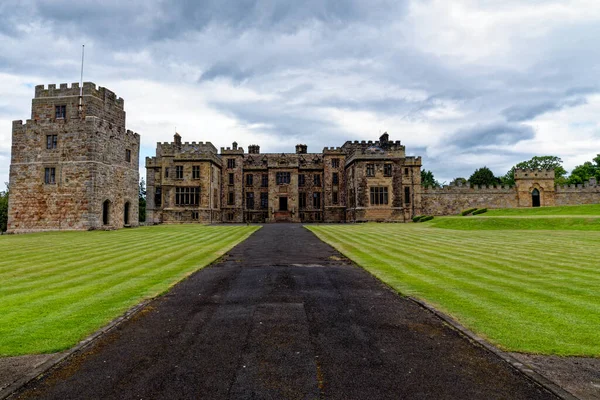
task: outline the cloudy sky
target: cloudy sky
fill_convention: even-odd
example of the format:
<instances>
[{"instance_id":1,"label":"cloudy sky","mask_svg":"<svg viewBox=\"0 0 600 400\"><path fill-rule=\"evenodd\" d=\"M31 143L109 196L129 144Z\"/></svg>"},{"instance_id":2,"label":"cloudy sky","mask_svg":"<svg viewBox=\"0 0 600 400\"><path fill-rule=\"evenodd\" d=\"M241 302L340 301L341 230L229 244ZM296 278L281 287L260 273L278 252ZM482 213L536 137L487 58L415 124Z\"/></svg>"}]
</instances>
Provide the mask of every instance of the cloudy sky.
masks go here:
<instances>
[{"instance_id":1,"label":"cloudy sky","mask_svg":"<svg viewBox=\"0 0 600 400\"><path fill-rule=\"evenodd\" d=\"M600 153L600 3L596 0L424 0L420 1L354 0L102 0L1 0L0 5L0 190L8 179L12 120L28 119L35 84L78 82L82 43L86 45L85 80L110 88L125 100L129 128L142 134L141 170L144 175L144 157L153 155L156 141L171 141L176 126L184 141L212 141L218 148L237 141L242 147L257 143L263 152L292 152L296 143L306 143L311 151L320 151L325 146L340 146L347 140L375 140L386 130L394 140L401 140L410 155L422 155L424 169L432 170L438 180L448 182L456 176L468 176L477 168L487 165L498 175L504 174L511 166L534 155L560 155L567 171Z\"/></svg>"}]
</instances>

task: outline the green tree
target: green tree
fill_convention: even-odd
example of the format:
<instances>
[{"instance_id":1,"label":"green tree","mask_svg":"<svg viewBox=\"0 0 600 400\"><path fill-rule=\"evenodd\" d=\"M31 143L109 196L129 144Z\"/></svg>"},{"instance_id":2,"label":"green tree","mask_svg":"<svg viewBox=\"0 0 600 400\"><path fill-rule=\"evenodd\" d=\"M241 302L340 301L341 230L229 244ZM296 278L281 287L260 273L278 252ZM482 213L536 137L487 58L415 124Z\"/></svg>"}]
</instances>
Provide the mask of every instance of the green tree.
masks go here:
<instances>
[{"instance_id":1,"label":"green tree","mask_svg":"<svg viewBox=\"0 0 600 400\"><path fill-rule=\"evenodd\" d=\"M458 178L454 178L449 184L455 186L459 184L459 183L463 185L467 185L468 183L467 179L462 177L456 177Z\"/></svg>"},{"instance_id":2,"label":"green tree","mask_svg":"<svg viewBox=\"0 0 600 400\"><path fill-rule=\"evenodd\" d=\"M0 192L0 232L5 232L7 229L8 211L8 207L9 189L8 183L6 183L6 187L7 187L6 191Z\"/></svg>"},{"instance_id":3,"label":"green tree","mask_svg":"<svg viewBox=\"0 0 600 400\"><path fill-rule=\"evenodd\" d=\"M484 167L478 169L474 171L474 173L470 176L468 180L471 185L497 185L500 183L500 179L495 177L492 171L488 167L484 166Z\"/></svg>"},{"instance_id":4,"label":"green tree","mask_svg":"<svg viewBox=\"0 0 600 400\"><path fill-rule=\"evenodd\" d=\"M439 187L441 186L439 182L435 179L433 172L432 172L428 170L421 170L421 185L425 187Z\"/></svg>"},{"instance_id":5,"label":"green tree","mask_svg":"<svg viewBox=\"0 0 600 400\"><path fill-rule=\"evenodd\" d=\"M138 217L139 222L145 222L146 218L146 188L144 179L143 177L139 183L139 219Z\"/></svg>"},{"instance_id":6,"label":"green tree","mask_svg":"<svg viewBox=\"0 0 600 400\"><path fill-rule=\"evenodd\" d=\"M600 180L600 154L598 154L592 161L588 161L581 165L575 167L567 180L567 183L572 184L581 184L587 182L590 178L594 177L598 180Z\"/></svg>"},{"instance_id":7,"label":"green tree","mask_svg":"<svg viewBox=\"0 0 600 400\"><path fill-rule=\"evenodd\" d=\"M553 169L555 172L555 183L560 184L564 184L566 181L565 176L567 172L562 165L562 159L556 156L535 156L529 160L521 162L512 167L501 179L503 184L513 185L515 184L514 173L515 169Z\"/></svg>"}]
</instances>

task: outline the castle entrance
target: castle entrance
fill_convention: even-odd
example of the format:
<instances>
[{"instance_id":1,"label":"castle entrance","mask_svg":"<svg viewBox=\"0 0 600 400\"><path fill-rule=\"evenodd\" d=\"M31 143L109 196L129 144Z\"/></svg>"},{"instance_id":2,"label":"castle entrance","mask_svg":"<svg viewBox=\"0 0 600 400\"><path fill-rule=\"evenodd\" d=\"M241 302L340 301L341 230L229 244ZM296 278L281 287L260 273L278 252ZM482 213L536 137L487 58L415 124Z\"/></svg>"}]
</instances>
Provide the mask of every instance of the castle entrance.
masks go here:
<instances>
[{"instance_id":1,"label":"castle entrance","mask_svg":"<svg viewBox=\"0 0 600 400\"><path fill-rule=\"evenodd\" d=\"M130 203L128 202L126 202L124 206L124 225L126 225L126 226L130 224L129 218L130 210Z\"/></svg>"},{"instance_id":2,"label":"castle entrance","mask_svg":"<svg viewBox=\"0 0 600 400\"><path fill-rule=\"evenodd\" d=\"M532 192L532 207L540 207L541 204L540 199L540 193L538 189L536 187Z\"/></svg>"},{"instance_id":3,"label":"castle entrance","mask_svg":"<svg viewBox=\"0 0 600 400\"><path fill-rule=\"evenodd\" d=\"M288 211L288 197L279 197L279 211Z\"/></svg>"}]
</instances>

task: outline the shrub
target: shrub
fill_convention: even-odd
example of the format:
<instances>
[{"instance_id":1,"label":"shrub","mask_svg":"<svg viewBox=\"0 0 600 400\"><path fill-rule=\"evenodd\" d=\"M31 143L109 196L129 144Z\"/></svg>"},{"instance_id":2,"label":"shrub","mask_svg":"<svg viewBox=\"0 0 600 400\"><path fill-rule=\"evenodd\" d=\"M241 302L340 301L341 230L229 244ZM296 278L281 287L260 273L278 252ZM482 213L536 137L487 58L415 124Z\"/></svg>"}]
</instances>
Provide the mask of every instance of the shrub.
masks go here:
<instances>
[{"instance_id":1,"label":"shrub","mask_svg":"<svg viewBox=\"0 0 600 400\"><path fill-rule=\"evenodd\" d=\"M469 215L470 214L477 210L477 208L468 208L470 209L466 209L462 211L461 211L460 215L463 216Z\"/></svg>"},{"instance_id":2,"label":"shrub","mask_svg":"<svg viewBox=\"0 0 600 400\"><path fill-rule=\"evenodd\" d=\"M415 215L412 219L412 221L416 223L416 222L420 222L418 221L424 216L418 215L416 217Z\"/></svg>"},{"instance_id":3,"label":"shrub","mask_svg":"<svg viewBox=\"0 0 600 400\"><path fill-rule=\"evenodd\" d=\"M424 216L418 221L421 222L425 222L433 219L434 217L430 215L431 216Z\"/></svg>"},{"instance_id":4,"label":"shrub","mask_svg":"<svg viewBox=\"0 0 600 400\"><path fill-rule=\"evenodd\" d=\"M473 215L483 214L483 213L487 212L488 209L486 208L480 208L482 209L477 209L477 210L473 212Z\"/></svg>"}]
</instances>

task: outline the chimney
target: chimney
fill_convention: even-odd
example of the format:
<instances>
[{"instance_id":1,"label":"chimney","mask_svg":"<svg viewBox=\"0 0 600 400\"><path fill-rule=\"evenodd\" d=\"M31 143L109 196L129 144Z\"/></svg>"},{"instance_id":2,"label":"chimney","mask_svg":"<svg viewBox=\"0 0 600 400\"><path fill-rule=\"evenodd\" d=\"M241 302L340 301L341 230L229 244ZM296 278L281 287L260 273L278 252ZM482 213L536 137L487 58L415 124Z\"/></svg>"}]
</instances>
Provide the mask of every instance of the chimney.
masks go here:
<instances>
[{"instance_id":1,"label":"chimney","mask_svg":"<svg viewBox=\"0 0 600 400\"><path fill-rule=\"evenodd\" d=\"M232 148L233 150L237 150L238 146L238 143L237 142L233 142L232 144Z\"/></svg>"},{"instance_id":2,"label":"chimney","mask_svg":"<svg viewBox=\"0 0 600 400\"><path fill-rule=\"evenodd\" d=\"M174 141L176 146L180 147L181 145L181 136L176 132L174 136Z\"/></svg>"},{"instance_id":3,"label":"chimney","mask_svg":"<svg viewBox=\"0 0 600 400\"><path fill-rule=\"evenodd\" d=\"M258 145L249 145L248 148L248 153L251 154L260 154L260 146Z\"/></svg>"},{"instance_id":4,"label":"chimney","mask_svg":"<svg viewBox=\"0 0 600 400\"><path fill-rule=\"evenodd\" d=\"M307 152L307 145L303 144L297 144L296 147L296 154L306 154Z\"/></svg>"}]
</instances>

